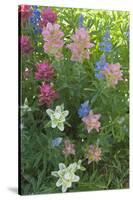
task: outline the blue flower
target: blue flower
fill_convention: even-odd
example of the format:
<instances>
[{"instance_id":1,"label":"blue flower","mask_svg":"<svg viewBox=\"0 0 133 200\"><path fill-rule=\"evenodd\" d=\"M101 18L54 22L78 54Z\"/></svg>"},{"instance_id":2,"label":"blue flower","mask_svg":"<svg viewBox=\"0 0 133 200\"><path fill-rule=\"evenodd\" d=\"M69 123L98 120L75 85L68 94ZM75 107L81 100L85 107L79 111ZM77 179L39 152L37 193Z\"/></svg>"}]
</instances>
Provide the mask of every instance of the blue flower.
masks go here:
<instances>
[{"instance_id":1,"label":"blue flower","mask_svg":"<svg viewBox=\"0 0 133 200\"><path fill-rule=\"evenodd\" d=\"M38 6L32 6L33 9L36 10L38 9Z\"/></svg>"},{"instance_id":2,"label":"blue flower","mask_svg":"<svg viewBox=\"0 0 133 200\"><path fill-rule=\"evenodd\" d=\"M29 19L29 22L32 26L35 34L40 33L41 32L41 28L39 27L39 23L41 19L41 15L39 9L38 11L38 6L32 6L33 12L32 10L32 15Z\"/></svg>"},{"instance_id":3,"label":"blue flower","mask_svg":"<svg viewBox=\"0 0 133 200\"><path fill-rule=\"evenodd\" d=\"M80 116L81 118L87 116L89 114L90 110L90 106L88 105L88 101L87 101L82 104L81 105L78 111L79 118Z\"/></svg>"},{"instance_id":4,"label":"blue flower","mask_svg":"<svg viewBox=\"0 0 133 200\"><path fill-rule=\"evenodd\" d=\"M62 141L62 138L61 137L57 137L57 138L52 140L52 143L53 147L56 147L60 145Z\"/></svg>"},{"instance_id":5,"label":"blue flower","mask_svg":"<svg viewBox=\"0 0 133 200\"><path fill-rule=\"evenodd\" d=\"M101 71L103 70L107 67L108 63L107 64L105 55L102 55L100 58L100 60L96 62L95 75L95 77L99 79L104 78L104 77Z\"/></svg>"},{"instance_id":6,"label":"blue flower","mask_svg":"<svg viewBox=\"0 0 133 200\"><path fill-rule=\"evenodd\" d=\"M84 17L81 13L78 19L78 24L79 28L82 28L83 26Z\"/></svg>"},{"instance_id":7,"label":"blue flower","mask_svg":"<svg viewBox=\"0 0 133 200\"><path fill-rule=\"evenodd\" d=\"M100 44L100 48L101 46L100 50L104 52L110 52L112 48L111 37L110 36L110 32L111 31L107 30L102 38L102 42Z\"/></svg>"},{"instance_id":8,"label":"blue flower","mask_svg":"<svg viewBox=\"0 0 133 200\"><path fill-rule=\"evenodd\" d=\"M95 77L99 79L103 79L104 77L102 73L96 72L95 75Z\"/></svg>"}]
</instances>

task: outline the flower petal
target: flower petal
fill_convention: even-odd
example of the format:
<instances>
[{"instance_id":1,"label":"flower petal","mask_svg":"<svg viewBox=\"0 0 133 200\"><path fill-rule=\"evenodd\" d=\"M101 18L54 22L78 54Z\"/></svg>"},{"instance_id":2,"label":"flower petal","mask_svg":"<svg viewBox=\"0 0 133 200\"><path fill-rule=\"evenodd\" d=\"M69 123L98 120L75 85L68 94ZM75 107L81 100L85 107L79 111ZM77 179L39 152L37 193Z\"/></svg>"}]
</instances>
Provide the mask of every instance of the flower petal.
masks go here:
<instances>
[{"instance_id":1,"label":"flower petal","mask_svg":"<svg viewBox=\"0 0 133 200\"><path fill-rule=\"evenodd\" d=\"M60 131L64 131L64 125L61 121L60 123L58 123L57 127L58 127Z\"/></svg>"},{"instance_id":2,"label":"flower petal","mask_svg":"<svg viewBox=\"0 0 133 200\"><path fill-rule=\"evenodd\" d=\"M56 106L55 112L61 113L61 106Z\"/></svg>"},{"instance_id":3,"label":"flower petal","mask_svg":"<svg viewBox=\"0 0 133 200\"><path fill-rule=\"evenodd\" d=\"M59 177L58 172L59 171L52 171L51 174L52 176Z\"/></svg>"},{"instance_id":4,"label":"flower petal","mask_svg":"<svg viewBox=\"0 0 133 200\"><path fill-rule=\"evenodd\" d=\"M56 186L59 187L62 185L62 179L61 178L56 182Z\"/></svg>"},{"instance_id":5,"label":"flower petal","mask_svg":"<svg viewBox=\"0 0 133 200\"><path fill-rule=\"evenodd\" d=\"M59 163L59 169L62 170L66 168L65 164L63 163Z\"/></svg>"},{"instance_id":6,"label":"flower petal","mask_svg":"<svg viewBox=\"0 0 133 200\"><path fill-rule=\"evenodd\" d=\"M53 116L54 111L50 109L47 109L46 112L49 116L51 119L52 114Z\"/></svg>"},{"instance_id":7,"label":"flower petal","mask_svg":"<svg viewBox=\"0 0 133 200\"><path fill-rule=\"evenodd\" d=\"M70 164L68 168L74 172L76 171L77 167L77 163L76 162L71 164Z\"/></svg>"},{"instance_id":8,"label":"flower petal","mask_svg":"<svg viewBox=\"0 0 133 200\"><path fill-rule=\"evenodd\" d=\"M74 182L78 182L80 179L80 177L75 175L72 181Z\"/></svg>"},{"instance_id":9,"label":"flower petal","mask_svg":"<svg viewBox=\"0 0 133 200\"><path fill-rule=\"evenodd\" d=\"M52 121L52 125L51 126L52 128L56 128L57 124L57 122L56 121Z\"/></svg>"},{"instance_id":10,"label":"flower petal","mask_svg":"<svg viewBox=\"0 0 133 200\"><path fill-rule=\"evenodd\" d=\"M70 181L68 182L67 183L67 188L70 188L72 186L72 182Z\"/></svg>"},{"instance_id":11,"label":"flower petal","mask_svg":"<svg viewBox=\"0 0 133 200\"><path fill-rule=\"evenodd\" d=\"M69 113L69 111L67 110L63 112L62 113L62 117L67 117Z\"/></svg>"},{"instance_id":12,"label":"flower petal","mask_svg":"<svg viewBox=\"0 0 133 200\"><path fill-rule=\"evenodd\" d=\"M63 193L67 191L67 186L66 185L62 185L62 191Z\"/></svg>"}]
</instances>

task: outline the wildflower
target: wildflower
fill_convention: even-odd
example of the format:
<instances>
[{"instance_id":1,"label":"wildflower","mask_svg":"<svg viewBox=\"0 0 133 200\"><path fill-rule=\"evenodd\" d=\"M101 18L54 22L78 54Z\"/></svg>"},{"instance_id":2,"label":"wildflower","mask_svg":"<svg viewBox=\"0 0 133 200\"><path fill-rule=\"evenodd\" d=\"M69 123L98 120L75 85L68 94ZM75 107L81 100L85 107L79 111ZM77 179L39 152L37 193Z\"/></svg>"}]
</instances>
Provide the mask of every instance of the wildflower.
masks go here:
<instances>
[{"instance_id":1,"label":"wildflower","mask_svg":"<svg viewBox=\"0 0 133 200\"><path fill-rule=\"evenodd\" d=\"M86 157L88 160L88 164L89 164L94 161L97 162L100 160L101 160L101 155L102 153L101 148L99 148L97 144L93 145L90 145L87 153Z\"/></svg>"},{"instance_id":2,"label":"wildflower","mask_svg":"<svg viewBox=\"0 0 133 200\"><path fill-rule=\"evenodd\" d=\"M24 104L25 105L21 106L21 114L23 118L24 114L30 111L31 111L31 109L28 104L28 100L29 99L25 98Z\"/></svg>"},{"instance_id":3,"label":"wildflower","mask_svg":"<svg viewBox=\"0 0 133 200\"><path fill-rule=\"evenodd\" d=\"M52 78L54 74L54 68L50 65L48 61L45 61L42 63L37 64L37 71L35 73L35 77L38 81L39 80L43 79L48 80Z\"/></svg>"},{"instance_id":4,"label":"wildflower","mask_svg":"<svg viewBox=\"0 0 133 200\"><path fill-rule=\"evenodd\" d=\"M53 138L52 143L53 147L57 147L61 144L62 140L62 138L60 137L58 137L54 139Z\"/></svg>"},{"instance_id":5,"label":"wildflower","mask_svg":"<svg viewBox=\"0 0 133 200\"><path fill-rule=\"evenodd\" d=\"M41 15L39 9L38 11L38 6L32 6L32 11L33 9L32 14L33 15L29 18L29 22L32 26L35 34L42 32L41 31L40 25L39 24L41 19Z\"/></svg>"},{"instance_id":6,"label":"wildflower","mask_svg":"<svg viewBox=\"0 0 133 200\"><path fill-rule=\"evenodd\" d=\"M41 13L41 17L40 26L42 29L45 25L46 27L48 23L50 23L54 24L56 22L57 18L57 14L54 12L53 11L51 8L44 8Z\"/></svg>"},{"instance_id":7,"label":"wildflower","mask_svg":"<svg viewBox=\"0 0 133 200\"><path fill-rule=\"evenodd\" d=\"M34 49L33 48L31 44L30 40L28 36L21 36L20 41L20 50L22 54L26 55L30 53L32 53L30 52Z\"/></svg>"},{"instance_id":8,"label":"wildflower","mask_svg":"<svg viewBox=\"0 0 133 200\"><path fill-rule=\"evenodd\" d=\"M88 101L87 101L82 104L81 105L78 111L79 118L80 117L84 117L88 115L90 111L90 106L88 105Z\"/></svg>"},{"instance_id":9,"label":"wildflower","mask_svg":"<svg viewBox=\"0 0 133 200\"><path fill-rule=\"evenodd\" d=\"M79 28L76 32L71 38L73 42L67 45L67 48L70 49L72 54L71 59L73 61L78 61L82 63L84 59L88 59L90 58L90 54L89 49L93 47L94 46L91 42L90 44L90 38L86 29L84 28Z\"/></svg>"},{"instance_id":10,"label":"wildflower","mask_svg":"<svg viewBox=\"0 0 133 200\"><path fill-rule=\"evenodd\" d=\"M22 23L25 23L32 14L32 11L31 6L27 5L20 5L19 7L19 11L20 17L22 21Z\"/></svg>"},{"instance_id":11,"label":"wildflower","mask_svg":"<svg viewBox=\"0 0 133 200\"><path fill-rule=\"evenodd\" d=\"M32 72L32 70L27 67L26 67L23 74L25 80L29 80L28 79L30 76Z\"/></svg>"},{"instance_id":12,"label":"wildflower","mask_svg":"<svg viewBox=\"0 0 133 200\"><path fill-rule=\"evenodd\" d=\"M76 170L86 171L85 170L85 169L82 165L82 160L79 160L76 164Z\"/></svg>"},{"instance_id":13,"label":"wildflower","mask_svg":"<svg viewBox=\"0 0 133 200\"><path fill-rule=\"evenodd\" d=\"M100 125L101 125L99 121L99 120L101 116L100 114L93 114L93 112L91 111L88 113L90 114L82 118L82 120L86 126L88 133L90 133L92 129L96 129L97 132L99 132Z\"/></svg>"},{"instance_id":14,"label":"wildflower","mask_svg":"<svg viewBox=\"0 0 133 200\"><path fill-rule=\"evenodd\" d=\"M62 54L62 48L64 44L62 37L64 36L64 33L60 31L60 25L56 24L54 24L48 23L46 27L44 27L42 32L43 38L45 42L43 47L45 52L51 55L52 56L53 56L57 59L61 59L63 55Z\"/></svg>"},{"instance_id":15,"label":"wildflower","mask_svg":"<svg viewBox=\"0 0 133 200\"><path fill-rule=\"evenodd\" d=\"M46 112L49 116L51 120L51 126L52 128L56 128L56 127L61 131L65 130L64 129L64 124L66 120L67 115L68 117L69 111L67 110L64 111L64 106L62 105L60 106L56 106L56 107L55 111L51 110L52 109L47 109Z\"/></svg>"},{"instance_id":16,"label":"wildflower","mask_svg":"<svg viewBox=\"0 0 133 200\"><path fill-rule=\"evenodd\" d=\"M103 76L102 71L103 70L107 67L108 63L107 64L105 55L103 55L99 58L101 59L97 62L96 61L95 75L98 79L104 78L104 74Z\"/></svg>"},{"instance_id":17,"label":"wildflower","mask_svg":"<svg viewBox=\"0 0 133 200\"><path fill-rule=\"evenodd\" d=\"M122 75L123 75L121 69L120 71L120 67L121 67L119 63L115 63L117 64L108 64L106 68L102 71L102 73L105 77L106 78L108 87L116 87L114 86L118 84L118 81L123 80Z\"/></svg>"},{"instance_id":18,"label":"wildflower","mask_svg":"<svg viewBox=\"0 0 133 200\"><path fill-rule=\"evenodd\" d=\"M81 166L81 160L79 160L77 164L76 162L71 164L67 167L66 167L64 163L59 163L59 170L57 171L52 171L51 174L52 175L59 178L57 182L56 181L56 186L58 187L62 186L62 192L66 192L68 188L71 188L72 187L72 183L74 182L78 182L80 179L80 177L76 175L75 174L77 170L81 170L84 171L85 169L85 168Z\"/></svg>"},{"instance_id":19,"label":"wildflower","mask_svg":"<svg viewBox=\"0 0 133 200\"><path fill-rule=\"evenodd\" d=\"M65 154L67 156L71 154L75 155L75 145L70 142L69 140L65 140L64 143L65 145L63 150L63 154Z\"/></svg>"},{"instance_id":20,"label":"wildflower","mask_svg":"<svg viewBox=\"0 0 133 200\"><path fill-rule=\"evenodd\" d=\"M78 24L79 28L82 28L83 26L84 17L81 13L78 19Z\"/></svg>"},{"instance_id":21,"label":"wildflower","mask_svg":"<svg viewBox=\"0 0 133 200\"><path fill-rule=\"evenodd\" d=\"M42 85L40 87L39 102L41 105L45 105L50 106L54 100L58 98L58 94L50 84L42 83Z\"/></svg>"},{"instance_id":22,"label":"wildflower","mask_svg":"<svg viewBox=\"0 0 133 200\"><path fill-rule=\"evenodd\" d=\"M110 52L112 47L111 39L110 35L110 31L108 29L105 33L105 34L102 38L102 42L100 44L100 48L101 46L100 50L104 52Z\"/></svg>"}]
</instances>

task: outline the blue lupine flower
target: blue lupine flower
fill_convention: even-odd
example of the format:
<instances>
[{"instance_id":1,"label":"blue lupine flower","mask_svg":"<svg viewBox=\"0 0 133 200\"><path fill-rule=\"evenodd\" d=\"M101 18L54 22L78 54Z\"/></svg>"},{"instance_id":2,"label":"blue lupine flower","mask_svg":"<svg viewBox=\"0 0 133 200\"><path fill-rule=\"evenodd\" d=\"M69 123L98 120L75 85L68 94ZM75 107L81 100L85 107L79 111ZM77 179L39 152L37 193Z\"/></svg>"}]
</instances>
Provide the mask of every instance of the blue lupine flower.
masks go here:
<instances>
[{"instance_id":1,"label":"blue lupine flower","mask_svg":"<svg viewBox=\"0 0 133 200\"><path fill-rule=\"evenodd\" d=\"M104 52L110 52L112 48L111 37L110 36L110 32L108 29L105 33L105 34L102 38L102 42L100 44L100 48L101 46L100 50Z\"/></svg>"},{"instance_id":2,"label":"blue lupine flower","mask_svg":"<svg viewBox=\"0 0 133 200\"><path fill-rule=\"evenodd\" d=\"M96 72L95 75L95 77L99 79L103 79L104 77L102 73Z\"/></svg>"},{"instance_id":3,"label":"blue lupine flower","mask_svg":"<svg viewBox=\"0 0 133 200\"><path fill-rule=\"evenodd\" d=\"M41 19L40 11L38 10L38 6L32 6L33 10L32 15L29 19L29 22L32 26L35 34L40 33L41 32L41 28L39 27L39 23Z\"/></svg>"},{"instance_id":4,"label":"blue lupine flower","mask_svg":"<svg viewBox=\"0 0 133 200\"><path fill-rule=\"evenodd\" d=\"M104 78L104 77L101 71L103 70L107 67L108 63L107 64L105 55L102 55L100 58L100 60L96 62L95 75L95 77L99 79Z\"/></svg>"},{"instance_id":5,"label":"blue lupine flower","mask_svg":"<svg viewBox=\"0 0 133 200\"><path fill-rule=\"evenodd\" d=\"M54 139L53 138L52 143L53 147L56 147L60 145L62 141L62 138L60 137L58 137Z\"/></svg>"},{"instance_id":6,"label":"blue lupine flower","mask_svg":"<svg viewBox=\"0 0 133 200\"><path fill-rule=\"evenodd\" d=\"M90 106L88 105L88 101L87 101L82 104L81 105L78 111L79 118L80 116L81 118L87 116L89 114L90 110Z\"/></svg>"},{"instance_id":7,"label":"blue lupine flower","mask_svg":"<svg viewBox=\"0 0 133 200\"><path fill-rule=\"evenodd\" d=\"M79 28L82 28L83 26L84 17L81 13L78 19L78 24Z\"/></svg>"},{"instance_id":8,"label":"blue lupine flower","mask_svg":"<svg viewBox=\"0 0 133 200\"><path fill-rule=\"evenodd\" d=\"M38 8L38 6L32 6L33 9L37 10Z\"/></svg>"}]
</instances>

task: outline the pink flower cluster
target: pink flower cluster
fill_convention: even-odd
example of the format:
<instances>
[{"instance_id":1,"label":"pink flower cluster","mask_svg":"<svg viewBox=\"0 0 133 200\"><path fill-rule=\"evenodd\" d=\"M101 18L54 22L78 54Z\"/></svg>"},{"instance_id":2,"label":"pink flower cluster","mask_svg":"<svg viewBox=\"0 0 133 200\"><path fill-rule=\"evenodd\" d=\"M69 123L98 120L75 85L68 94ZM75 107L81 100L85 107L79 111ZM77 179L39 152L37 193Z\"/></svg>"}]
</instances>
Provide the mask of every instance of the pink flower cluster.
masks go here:
<instances>
[{"instance_id":1,"label":"pink flower cluster","mask_svg":"<svg viewBox=\"0 0 133 200\"><path fill-rule=\"evenodd\" d=\"M32 14L32 11L31 6L27 5L20 5L19 7L19 11L20 17L23 23L25 23Z\"/></svg>"},{"instance_id":2,"label":"pink flower cluster","mask_svg":"<svg viewBox=\"0 0 133 200\"><path fill-rule=\"evenodd\" d=\"M52 104L53 100L57 99L59 96L58 94L51 85L46 83L42 83L42 85L40 87L39 102L42 106L43 105L50 106Z\"/></svg>"},{"instance_id":3,"label":"pink flower cluster","mask_svg":"<svg viewBox=\"0 0 133 200\"><path fill-rule=\"evenodd\" d=\"M86 126L88 133L90 133L92 129L96 129L97 132L99 132L99 127L100 129L101 123L100 124L99 120L101 116L100 114L93 114L93 113L91 110L88 115L82 118L82 120Z\"/></svg>"},{"instance_id":4,"label":"pink flower cluster","mask_svg":"<svg viewBox=\"0 0 133 200\"><path fill-rule=\"evenodd\" d=\"M120 69L120 67L121 67L119 63L115 63L117 64L108 64L106 68L102 71L102 73L105 77L106 78L108 87L115 87L115 85L117 85L119 80L123 80L122 75L123 75Z\"/></svg>"},{"instance_id":5,"label":"pink flower cluster","mask_svg":"<svg viewBox=\"0 0 133 200\"><path fill-rule=\"evenodd\" d=\"M36 68L37 66L37 71L35 73L35 77L37 80L41 80L44 79L48 81L49 80L53 77L54 73L54 68L50 65L48 61L45 61L42 63L37 64Z\"/></svg>"},{"instance_id":6,"label":"pink flower cluster","mask_svg":"<svg viewBox=\"0 0 133 200\"><path fill-rule=\"evenodd\" d=\"M84 59L88 59L90 58L90 54L89 49L93 47L94 45L90 42L90 38L86 29L85 28L82 28L78 29L74 35L73 34L71 38L73 42L67 45L68 46L66 47L70 49L72 54L71 59L72 61L76 61L83 62Z\"/></svg>"},{"instance_id":7,"label":"pink flower cluster","mask_svg":"<svg viewBox=\"0 0 133 200\"><path fill-rule=\"evenodd\" d=\"M44 46L44 51L49 54L53 56L57 59L61 59L63 55L62 54L62 48L64 44L62 37L64 36L64 33L60 31L60 25L56 24L48 23L46 27L44 27L42 32L43 38L45 42L43 48Z\"/></svg>"},{"instance_id":8,"label":"pink flower cluster","mask_svg":"<svg viewBox=\"0 0 133 200\"><path fill-rule=\"evenodd\" d=\"M32 45L28 36L21 36L20 41L20 47L21 53L26 55L27 54L31 53L33 49Z\"/></svg>"},{"instance_id":9,"label":"pink flower cluster","mask_svg":"<svg viewBox=\"0 0 133 200\"><path fill-rule=\"evenodd\" d=\"M53 24L54 23L56 22L57 18L57 14L54 12L53 12L51 8L44 8L41 13L41 17L40 26L42 29L45 25L46 27L49 22Z\"/></svg>"},{"instance_id":10,"label":"pink flower cluster","mask_svg":"<svg viewBox=\"0 0 133 200\"><path fill-rule=\"evenodd\" d=\"M63 154L67 156L71 154L75 155L75 145L70 142L69 140L65 140L64 142L65 146L64 147Z\"/></svg>"},{"instance_id":11,"label":"pink flower cluster","mask_svg":"<svg viewBox=\"0 0 133 200\"><path fill-rule=\"evenodd\" d=\"M101 155L102 153L101 148L99 148L97 144L93 145L90 145L87 153L86 157L88 160L88 164L89 164L94 161L99 162L97 161L101 160Z\"/></svg>"}]
</instances>

